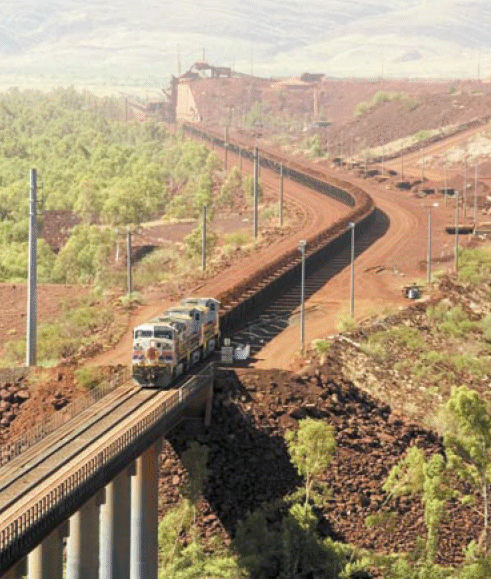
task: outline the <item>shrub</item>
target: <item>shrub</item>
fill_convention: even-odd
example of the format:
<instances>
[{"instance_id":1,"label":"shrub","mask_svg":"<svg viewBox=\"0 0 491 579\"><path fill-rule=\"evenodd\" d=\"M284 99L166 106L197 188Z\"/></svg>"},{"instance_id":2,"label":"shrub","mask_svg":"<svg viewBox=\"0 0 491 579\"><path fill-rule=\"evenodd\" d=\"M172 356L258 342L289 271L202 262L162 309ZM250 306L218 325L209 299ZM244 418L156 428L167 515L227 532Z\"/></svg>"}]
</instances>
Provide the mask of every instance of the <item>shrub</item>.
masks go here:
<instances>
[{"instance_id":1,"label":"shrub","mask_svg":"<svg viewBox=\"0 0 491 579\"><path fill-rule=\"evenodd\" d=\"M237 247L243 247L251 244L254 242L253 237L250 231L242 231L240 230L224 235L224 245L229 245Z\"/></svg>"},{"instance_id":2,"label":"shrub","mask_svg":"<svg viewBox=\"0 0 491 579\"><path fill-rule=\"evenodd\" d=\"M162 249L154 250L143 258L134 268L133 276L134 286L140 288L165 280L168 273L173 270L174 260L179 258L176 256L177 250L173 245Z\"/></svg>"},{"instance_id":3,"label":"shrub","mask_svg":"<svg viewBox=\"0 0 491 579\"><path fill-rule=\"evenodd\" d=\"M491 315L487 315L482 319L480 324L483 335L484 340L488 343L491 343Z\"/></svg>"},{"instance_id":4,"label":"shrub","mask_svg":"<svg viewBox=\"0 0 491 579\"><path fill-rule=\"evenodd\" d=\"M75 354L80 347L91 342L92 330L107 327L114 322L114 312L112 308L98 304L90 305L82 300L77 304L65 304L59 319L51 323L42 324L38 329L37 354L39 365L44 365L67 358ZM7 344L5 351L5 359L13 364L19 364L25 357L25 338Z\"/></svg>"},{"instance_id":5,"label":"shrub","mask_svg":"<svg viewBox=\"0 0 491 579\"><path fill-rule=\"evenodd\" d=\"M406 326L397 326L390 329L372 334L369 341L373 344L379 343L382 344L395 344L399 346L403 346L411 350L421 349L424 345L424 341L418 329Z\"/></svg>"},{"instance_id":6,"label":"shrub","mask_svg":"<svg viewBox=\"0 0 491 579\"><path fill-rule=\"evenodd\" d=\"M406 110L410 112L416 109L419 105L419 101L416 99L412 97L406 96L408 97L404 98L404 103Z\"/></svg>"},{"instance_id":7,"label":"shrub","mask_svg":"<svg viewBox=\"0 0 491 579\"><path fill-rule=\"evenodd\" d=\"M193 258L200 256L202 251L202 239L203 231L200 223L193 231L184 238L185 250L188 257ZM218 235L214 232L207 229L206 232L206 255L208 256L212 254L218 240Z\"/></svg>"},{"instance_id":8,"label":"shrub","mask_svg":"<svg viewBox=\"0 0 491 579\"><path fill-rule=\"evenodd\" d=\"M92 389L101 383L105 378L105 374L104 370L99 367L91 366L87 366L76 369L74 373L78 383L84 388L88 390Z\"/></svg>"},{"instance_id":9,"label":"shrub","mask_svg":"<svg viewBox=\"0 0 491 579\"><path fill-rule=\"evenodd\" d=\"M424 140L432 136L432 131L428 130L420 130L414 137L417 142Z\"/></svg>"},{"instance_id":10,"label":"shrub","mask_svg":"<svg viewBox=\"0 0 491 579\"><path fill-rule=\"evenodd\" d=\"M315 349L319 355L323 355L325 353L331 348L332 344L331 342L327 340L317 339L313 341L313 345Z\"/></svg>"},{"instance_id":11,"label":"shrub","mask_svg":"<svg viewBox=\"0 0 491 579\"><path fill-rule=\"evenodd\" d=\"M468 332L477 328L478 324L469 320L465 312L460 304L450 308L445 302L441 302L435 306L427 308L427 315L428 319L433 320L437 322L437 329L444 334L456 338L461 338Z\"/></svg>"},{"instance_id":12,"label":"shrub","mask_svg":"<svg viewBox=\"0 0 491 579\"><path fill-rule=\"evenodd\" d=\"M396 92L378 91L373 97L370 101L364 101L355 106L354 113L355 117L359 116L367 112L371 109L378 105L396 100L404 99L409 98L404 94L406 93Z\"/></svg>"},{"instance_id":13,"label":"shrub","mask_svg":"<svg viewBox=\"0 0 491 579\"><path fill-rule=\"evenodd\" d=\"M142 295L138 292L133 291L129 294L122 295L118 300L125 309L131 309L132 307L141 305L144 303L144 299Z\"/></svg>"},{"instance_id":14,"label":"shrub","mask_svg":"<svg viewBox=\"0 0 491 579\"><path fill-rule=\"evenodd\" d=\"M356 323L349 313L342 313L339 317L337 324L338 331L343 332L350 332L354 330L356 326Z\"/></svg>"},{"instance_id":15,"label":"shrub","mask_svg":"<svg viewBox=\"0 0 491 579\"><path fill-rule=\"evenodd\" d=\"M459 251L459 279L472 284L477 284L486 280L489 276L491 272L491 251L487 248L478 248L476 249L463 249Z\"/></svg>"}]
</instances>

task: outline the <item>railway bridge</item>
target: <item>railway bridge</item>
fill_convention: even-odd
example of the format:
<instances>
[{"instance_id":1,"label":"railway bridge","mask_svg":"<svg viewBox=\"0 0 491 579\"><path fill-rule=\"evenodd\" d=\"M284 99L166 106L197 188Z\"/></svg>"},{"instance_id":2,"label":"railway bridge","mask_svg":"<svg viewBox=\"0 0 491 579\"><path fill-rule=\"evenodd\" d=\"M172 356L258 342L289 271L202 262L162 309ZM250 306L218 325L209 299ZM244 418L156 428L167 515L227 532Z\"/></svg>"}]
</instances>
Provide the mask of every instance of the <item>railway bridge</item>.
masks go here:
<instances>
[{"instance_id":1,"label":"railway bridge","mask_svg":"<svg viewBox=\"0 0 491 579\"><path fill-rule=\"evenodd\" d=\"M137 388L128 376L121 378L117 388L52 432L46 431L39 434L40 442L4 452L0 457L0 578L15 579L28 573L29 579L61 579L63 575L63 551L66 538L66 578L71 579L156 579L158 558L157 532L158 494L158 458L161 441L167 432L185 417L205 410L205 421L210 421L212 402L214 366L212 361L181 380L173 390L163 391ZM349 183L326 177L323 173L290 161L285 169L282 158L263 151L260 158L261 165L283 176L336 199L350 208L349 213L307 239L306 264L307 273L333 257L350 244L352 221L356 224L357 235L363 235L373 226L375 209L372 199L362 190ZM293 249L220 295L222 306L220 314L222 335L230 336L244 325L251 316L297 281L300 275L301 259L297 249ZM220 136L200 126L184 125L185 132L253 160L253 150L244 143L225 142Z\"/></svg>"}]
</instances>

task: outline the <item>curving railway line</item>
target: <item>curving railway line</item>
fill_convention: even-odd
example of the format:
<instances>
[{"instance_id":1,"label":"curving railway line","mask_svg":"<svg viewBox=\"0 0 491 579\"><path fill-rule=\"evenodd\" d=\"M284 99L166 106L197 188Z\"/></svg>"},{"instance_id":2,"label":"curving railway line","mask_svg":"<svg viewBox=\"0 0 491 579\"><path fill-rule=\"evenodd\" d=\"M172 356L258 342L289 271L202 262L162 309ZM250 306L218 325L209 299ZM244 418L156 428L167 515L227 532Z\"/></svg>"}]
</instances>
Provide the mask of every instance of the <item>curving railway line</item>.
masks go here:
<instances>
[{"instance_id":1,"label":"curving railway line","mask_svg":"<svg viewBox=\"0 0 491 579\"><path fill-rule=\"evenodd\" d=\"M177 391L142 391L129 385L102 400L76 421L69 423L55 433L56 443L49 438L8 464L9 476L4 466L0 471L0 573L8 569L31 549L64 518L74 513L88 496L101 488L148 444L162 434L177 421L194 394L201 389L208 372L207 367L194 378L187 378ZM372 198L360 187L326 175L322 172L282 158L273 152L262 152L261 165L270 171L278 172L282 162L289 165L282 172L301 189L311 189L311 215L306 214L305 227L296 235L307 238L308 292L312 293L345 266L345 254L351 235L350 222L356 222L358 255L384 233L389 225L384 213L376 209ZM243 275L233 283L223 287L218 279L213 282L222 290L215 293L222 303L221 320L222 334L231 336L241 330L251 333L251 321L257 326L254 331L259 335L258 327L276 326L279 332L284 321L278 318L278 310L292 315L299 295L295 287L301 263L297 245L298 238L277 245L270 253L271 259L262 267L241 270ZM201 138L214 139L217 145L223 144L217 135L198 127L186 126L186 130ZM333 198L345 208L341 211L334 211L328 226L320 208L331 206ZM252 151L239 142L230 144L231 149L250 160Z\"/></svg>"}]
</instances>

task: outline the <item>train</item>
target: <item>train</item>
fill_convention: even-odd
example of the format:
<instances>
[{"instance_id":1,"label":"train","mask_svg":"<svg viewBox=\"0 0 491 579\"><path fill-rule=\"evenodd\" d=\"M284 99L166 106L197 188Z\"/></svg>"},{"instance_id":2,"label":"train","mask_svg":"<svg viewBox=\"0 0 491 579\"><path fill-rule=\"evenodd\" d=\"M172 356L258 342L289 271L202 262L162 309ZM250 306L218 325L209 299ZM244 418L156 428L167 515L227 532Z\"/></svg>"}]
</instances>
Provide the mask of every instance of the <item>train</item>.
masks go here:
<instances>
[{"instance_id":1,"label":"train","mask_svg":"<svg viewBox=\"0 0 491 579\"><path fill-rule=\"evenodd\" d=\"M134 328L133 334L132 374L134 379L144 387L152 387L167 388L180 376L201 360L211 355L219 344L220 337L219 311L221 302L211 297L190 297L181 300L179 304L168 309L161 314Z\"/></svg>"}]
</instances>

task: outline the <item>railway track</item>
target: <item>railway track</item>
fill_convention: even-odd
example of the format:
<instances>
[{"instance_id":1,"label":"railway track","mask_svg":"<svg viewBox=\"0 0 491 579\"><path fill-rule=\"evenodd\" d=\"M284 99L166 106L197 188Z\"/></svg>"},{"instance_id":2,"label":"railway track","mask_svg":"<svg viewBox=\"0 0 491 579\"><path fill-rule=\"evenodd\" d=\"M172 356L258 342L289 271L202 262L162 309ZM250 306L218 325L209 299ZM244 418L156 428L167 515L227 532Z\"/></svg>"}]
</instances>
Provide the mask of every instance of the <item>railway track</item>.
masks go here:
<instances>
[{"instance_id":1,"label":"railway track","mask_svg":"<svg viewBox=\"0 0 491 579\"><path fill-rule=\"evenodd\" d=\"M11 485L2 471L2 490L0 494L0 573L8 569L10 565L26 554L49 532L78 509L92 495L107 484L110 480L154 441L181 419L183 411L196 394L202 392L203 386L209 385L214 368L207 362L202 363L193 375L188 375L178 383L179 389L160 391L125 385L117 400L113 400L111 412L107 407L98 412L93 411L94 418L92 424L67 434L67 440L60 440L57 449L50 448L46 438L37 450L39 460L32 456L30 461L21 455L8 465L18 470L16 478Z\"/></svg>"},{"instance_id":2,"label":"railway track","mask_svg":"<svg viewBox=\"0 0 491 579\"><path fill-rule=\"evenodd\" d=\"M301 288L299 280L289 287L255 316L241 329L234 333L231 343L236 346L248 343L251 347L251 355L257 354L264 346L285 329L289 326L299 322L299 308L301 301ZM306 273L305 286L305 299L307 300L341 271L350 265L351 257L351 248L347 245L327 260L319 258L311 261L310 266ZM387 216L381 211L376 209L372 226L367 228L355 240L355 257L360 255L387 231L389 224Z\"/></svg>"},{"instance_id":3,"label":"railway track","mask_svg":"<svg viewBox=\"0 0 491 579\"><path fill-rule=\"evenodd\" d=\"M42 442L23 453L5 465L0 470L0 516L3 521L3 515L14 502L48 478L56 468L67 463L73 457L87 448L89 439L97 440L109 429L112 424L129 416L133 410L140 408L156 394L152 391L144 390L139 386L135 386L132 381L117 389L103 400L95 404L47 437Z\"/></svg>"},{"instance_id":4,"label":"railway track","mask_svg":"<svg viewBox=\"0 0 491 579\"><path fill-rule=\"evenodd\" d=\"M65 517L77 509L94 489L101 488L126 464L137 456L137 452L161 425L163 418L168 416L168 428L177 420L187 398L192 395L192 388L200 388L204 378L197 376L197 386L190 386L194 379L187 376L185 384L177 391L149 391L130 387L102 400L100 405L91 407L85 418L65 426L67 431L56 430L55 434L56 444L48 437L34 453L24 453L8 464L9 472L14 474L10 482L0 469L0 510L2 521L0 532L0 572L27 550L24 534L31 529L53 528L53 513ZM375 211L373 201L362 189L334 178L328 178L321 172L289 161L284 176L336 199L352 209L324 230L314 232L308 239L308 265L307 292L312 292L345 266L351 220L356 223L357 238L356 251L361 252L380 235L386 225L383 214ZM258 328L275 327L279 332L287 316L291 317L299 300L299 289L295 282L300 264L300 258L296 249L287 252L219 296L222 302L222 333L232 334L254 319ZM282 159L271 153L263 153L261 163L268 169L278 172ZM264 340L263 329L256 331L259 340ZM305 220L313 217L305 211ZM242 340L239 333L235 340Z\"/></svg>"},{"instance_id":5,"label":"railway track","mask_svg":"<svg viewBox=\"0 0 491 579\"><path fill-rule=\"evenodd\" d=\"M322 171L302 165L295 161L283 159L274 152L262 149L260 157L260 165L279 174L281 169L285 177L337 200L353 209L343 216L337 219L328 227L311 235L307 240L306 256L309 263L326 256L326 246L335 251L346 244L350 222L361 226L356 230L363 230L370 227L375 207L371 197L360 188L352 184L333 177L329 177ZM222 333L229 335L247 323L246 317L262 302L269 301L284 290L296 277L301 261L297 246L245 279L241 280L236 286L217 296L222 303L221 318ZM193 136L213 142L214 146L225 146L222 136L210 129L196 125L184 125L183 129ZM232 144L228 142L228 150L250 161L255 158L250 142L242 140Z\"/></svg>"}]
</instances>

